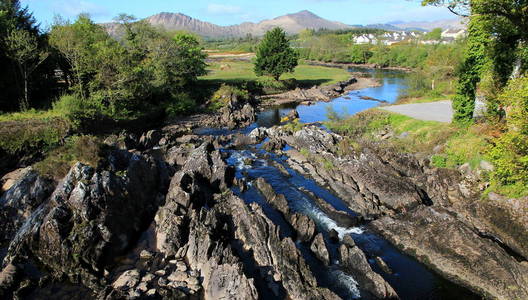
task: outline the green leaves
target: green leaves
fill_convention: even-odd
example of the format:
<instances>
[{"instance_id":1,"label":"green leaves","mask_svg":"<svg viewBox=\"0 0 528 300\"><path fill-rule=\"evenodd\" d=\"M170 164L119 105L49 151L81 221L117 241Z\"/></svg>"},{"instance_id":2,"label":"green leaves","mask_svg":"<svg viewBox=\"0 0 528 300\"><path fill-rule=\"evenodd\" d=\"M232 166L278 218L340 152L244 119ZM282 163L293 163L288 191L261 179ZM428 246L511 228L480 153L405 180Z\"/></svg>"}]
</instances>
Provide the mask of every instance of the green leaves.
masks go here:
<instances>
[{"instance_id":1,"label":"green leaves","mask_svg":"<svg viewBox=\"0 0 528 300\"><path fill-rule=\"evenodd\" d=\"M254 70L257 76L268 75L272 76L276 80L278 80L282 74L295 71L294 70L298 64L299 54L289 46L289 42L284 31L280 28L276 28L267 32L257 50Z\"/></svg>"}]
</instances>

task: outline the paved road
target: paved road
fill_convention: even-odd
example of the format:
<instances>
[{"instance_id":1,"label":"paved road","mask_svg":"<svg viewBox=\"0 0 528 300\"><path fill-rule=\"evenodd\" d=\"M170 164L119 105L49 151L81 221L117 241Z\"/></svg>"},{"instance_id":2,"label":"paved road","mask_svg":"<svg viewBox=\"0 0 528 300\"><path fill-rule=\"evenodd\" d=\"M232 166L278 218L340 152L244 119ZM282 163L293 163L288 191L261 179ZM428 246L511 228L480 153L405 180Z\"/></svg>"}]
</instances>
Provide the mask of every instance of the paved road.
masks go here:
<instances>
[{"instance_id":1,"label":"paved road","mask_svg":"<svg viewBox=\"0 0 528 300\"><path fill-rule=\"evenodd\" d=\"M452 123L453 114L452 103L448 100L442 101L427 103L408 104L379 107L384 110L401 114L420 120L431 121L435 121L447 123Z\"/></svg>"}]
</instances>

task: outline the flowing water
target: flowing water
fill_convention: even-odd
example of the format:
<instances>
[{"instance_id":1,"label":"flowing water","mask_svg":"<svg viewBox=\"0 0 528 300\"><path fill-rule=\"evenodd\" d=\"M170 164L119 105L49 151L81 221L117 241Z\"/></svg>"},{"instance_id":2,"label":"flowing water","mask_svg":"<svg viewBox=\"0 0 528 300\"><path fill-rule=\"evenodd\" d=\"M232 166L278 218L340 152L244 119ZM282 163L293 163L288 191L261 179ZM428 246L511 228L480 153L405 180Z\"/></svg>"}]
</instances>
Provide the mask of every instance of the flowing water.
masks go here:
<instances>
[{"instance_id":1,"label":"flowing water","mask_svg":"<svg viewBox=\"0 0 528 300\"><path fill-rule=\"evenodd\" d=\"M442 278L412 258L402 253L381 237L363 227L343 228L317 206L311 194L331 204L335 209L354 215L344 202L326 189L317 185L314 181L299 174L287 165L286 158L262 150L259 144L236 150L223 150L229 153L228 163L236 168L238 178L244 178L250 183L248 190L242 193L238 189L234 191L248 203L256 202L262 206L266 214L280 229L282 236L294 236L293 230L280 213L268 204L251 182L260 177L264 178L274 189L276 193L285 195L292 211L304 214L313 219L319 230L324 235L331 257L332 264L328 267L319 262L309 250L309 246L297 241L296 244L314 273L320 285L329 288L345 299L361 299L361 288L353 277L343 272L340 267L337 258L338 245L329 240L329 230L336 230L341 238L349 234L361 249L365 252L374 271L379 273L391 284L402 299L479 299L475 295L463 288L453 284ZM296 108L303 123L321 122L327 120L329 110L341 116L351 115L379 105L384 102L391 103L395 102L406 85L406 76L404 72L361 69L382 81L383 86L355 91L326 103L322 102L310 106L302 105L271 108L259 113L257 122L240 131L246 133L257 127L269 127L279 124L282 117L290 112L292 108ZM375 261L375 257L381 257L393 271L392 275L382 272ZM233 132L221 130L201 130L201 134L225 134ZM278 163L287 170L288 174L284 174L277 167ZM359 69L351 69L353 73Z\"/></svg>"}]
</instances>

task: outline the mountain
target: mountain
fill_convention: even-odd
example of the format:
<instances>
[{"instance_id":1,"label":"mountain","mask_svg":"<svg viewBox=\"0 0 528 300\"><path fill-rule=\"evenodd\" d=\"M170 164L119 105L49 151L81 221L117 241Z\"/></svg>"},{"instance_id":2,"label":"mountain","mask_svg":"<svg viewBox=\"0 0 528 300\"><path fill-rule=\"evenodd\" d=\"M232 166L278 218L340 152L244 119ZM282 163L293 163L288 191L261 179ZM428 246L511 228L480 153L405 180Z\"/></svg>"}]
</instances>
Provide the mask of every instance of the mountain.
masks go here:
<instances>
[{"instance_id":1,"label":"mountain","mask_svg":"<svg viewBox=\"0 0 528 300\"><path fill-rule=\"evenodd\" d=\"M257 23L248 22L236 25L228 26L221 26L199 20L180 13L171 13L165 12L154 15L144 19L151 24L169 30L184 30L192 32L208 38L237 37L242 37L250 34L256 36L260 36L269 30L275 27L281 27L289 34L296 34L305 29L327 29L334 30L352 28L352 26L338 22L330 21L320 17L309 11L304 10L297 13L282 16L269 20L265 20L261 22ZM112 35L119 35L119 25L112 23L103 24Z\"/></svg>"},{"instance_id":2,"label":"mountain","mask_svg":"<svg viewBox=\"0 0 528 300\"><path fill-rule=\"evenodd\" d=\"M450 19L442 20L427 22L406 22L408 23L400 22L394 22L390 24L402 30L419 30L430 31L435 28L450 29L465 29L467 26L467 20L463 18L458 18L454 19Z\"/></svg>"}]
</instances>

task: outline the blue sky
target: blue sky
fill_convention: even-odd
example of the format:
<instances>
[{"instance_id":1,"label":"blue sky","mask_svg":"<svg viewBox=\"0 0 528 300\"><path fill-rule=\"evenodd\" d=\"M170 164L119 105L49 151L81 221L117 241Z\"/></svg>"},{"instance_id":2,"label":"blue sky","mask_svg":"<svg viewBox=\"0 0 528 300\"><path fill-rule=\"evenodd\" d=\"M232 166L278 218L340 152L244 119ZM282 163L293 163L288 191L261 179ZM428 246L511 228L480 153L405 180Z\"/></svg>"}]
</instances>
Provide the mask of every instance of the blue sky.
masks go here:
<instances>
[{"instance_id":1,"label":"blue sky","mask_svg":"<svg viewBox=\"0 0 528 300\"><path fill-rule=\"evenodd\" d=\"M430 21L454 17L446 8L421 7L420 0L267 0L263 1L231 0L92 0L20 0L24 5L28 5L30 9L41 23L46 26L52 23L55 14L71 19L83 11L89 13L96 22L109 22L113 17L122 12L142 18L161 12L180 12L195 18L221 25L230 25L248 21L256 22L266 19L303 10L309 10L324 18L350 24L361 24L384 23L392 21Z\"/></svg>"}]
</instances>

